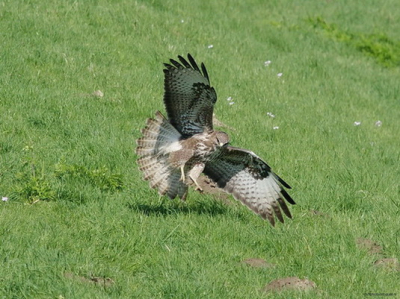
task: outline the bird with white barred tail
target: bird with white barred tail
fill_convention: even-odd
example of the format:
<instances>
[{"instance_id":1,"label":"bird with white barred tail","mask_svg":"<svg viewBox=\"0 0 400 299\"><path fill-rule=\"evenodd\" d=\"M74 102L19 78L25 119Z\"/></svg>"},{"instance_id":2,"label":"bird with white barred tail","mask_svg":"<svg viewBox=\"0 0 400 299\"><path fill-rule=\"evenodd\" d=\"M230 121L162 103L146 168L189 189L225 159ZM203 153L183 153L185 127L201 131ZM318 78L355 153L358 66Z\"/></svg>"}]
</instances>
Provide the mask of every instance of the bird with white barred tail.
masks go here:
<instances>
[{"instance_id":1,"label":"bird with white barred tail","mask_svg":"<svg viewBox=\"0 0 400 299\"><path fill-rule=\"evenodd\" d=\"M254 212L274 225L275 221L274 215L283 223L282 211L287 217L292 218L285 200L291 204L296 204L284 188L291 189L289 185L272 171L268 164L251 151L231 146L229 142L229 137L225 132L213 130L213 109L217 99L215 89L211 87L208 73L203 63L200 68L189 53L186 59L178 55L178 61L170 59L170 63L165 64L164 75L164 103L167 114L167 118L157 111L154 118L148 119L146 126L142 131L142 137L138 139L136 153L139 157L137 161L140 169L152 188L158 189L159 194L166 195L172 199L178 197L185 201L188 191L188 183L193 182L197 190L203 191L198 182L199 176L203 173L216 183L218 187L231 194Z\"/></svg>"}]
</instances>

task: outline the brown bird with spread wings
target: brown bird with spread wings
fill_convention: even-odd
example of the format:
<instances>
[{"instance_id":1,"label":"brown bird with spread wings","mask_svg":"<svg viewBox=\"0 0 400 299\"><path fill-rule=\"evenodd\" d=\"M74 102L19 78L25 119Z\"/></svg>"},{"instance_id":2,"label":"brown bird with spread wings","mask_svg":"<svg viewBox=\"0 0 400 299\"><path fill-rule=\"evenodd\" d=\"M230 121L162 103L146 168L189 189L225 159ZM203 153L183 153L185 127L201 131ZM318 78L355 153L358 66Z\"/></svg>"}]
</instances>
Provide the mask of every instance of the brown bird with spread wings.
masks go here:
<instances>
[{"instance_id":1,"label":"brown bird with spread wings","mask_svg":"<svg viewBox=\"0 0 400 299\"><path fill-rule=\"evenodd\" d=\"M291 204L296 204L284 188L291 188L285 181L271 171L269 165L251 151L230 146L228 135L224 132L213 130L213 108L217 98L214 88L210 86L209 76L203 62L200 68L189 53L188 60L178 55L179 62L170 58L170 64L165 64L164 75L164 102L168 117L166 119L158 110L154 119L148 119L146 127L142 131L143 136L137 140L137 147L136 152L139 157L138 162L139 168L144 174L144 179L149 181L152 188L157 188L160 195L166 195L172 199L177 196L184 200L187 196L189 179L195 184L197 190L203 191L197 181L202 172L217 184L219 188L230 194L264 219L268 218L271 224L275 224L274 214L283 223L284 221L281 210L291 219L291 215L284 198Z\"/></svg>"}]
</instances>

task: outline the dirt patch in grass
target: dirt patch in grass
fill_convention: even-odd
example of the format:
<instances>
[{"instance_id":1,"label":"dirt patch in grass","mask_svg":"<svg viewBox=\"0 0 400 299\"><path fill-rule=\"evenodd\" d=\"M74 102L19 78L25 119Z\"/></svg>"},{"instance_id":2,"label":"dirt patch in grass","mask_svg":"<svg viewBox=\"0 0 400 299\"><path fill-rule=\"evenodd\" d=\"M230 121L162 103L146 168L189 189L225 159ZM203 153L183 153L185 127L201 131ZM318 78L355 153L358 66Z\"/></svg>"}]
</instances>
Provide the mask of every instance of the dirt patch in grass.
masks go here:
<instances>
[{"instance_id":1,"label":"dirt patch in grass","mask_svg":"<svg viewBox=\"0 0 400 299\"><path fill-rule=\"evenodd\" d=\"M266 292L276 291L291 290L306 291L311 290L316 288L316 283L308 279L301 279L298 277L285 277L287 278L283 278L277 279L272 281L263 288L263 291Z\"/></svg>"},{"instance_id":2,"label":"dirt patch in grass","mask_svg":"<svg viewBox=\"0 0 400 299\"><path fill-rule=\"evenodd\" d=\"M382 254L382 247L376 242L370 239L358 238L356 241L356 243L359 249L365 250L370 254Z\"/></svg>"},{"instance_id":3,"label":"dirt patch in grass","mask_svg":"<svg viewBox=\"0 0 400 299\"><path fill-rule=\"evenodd\" d=\"M201 175L197 180L198 183L203 190L204 193L213 195L224 203L228 205L232 204L230 200L228 199L229 195L217 186L217 184L212 180L206 176L205 175ZM191 182L190 185L195 188L195 186L193 182Z\"/></svg>"},{"instance_id":4,"label":"dirt patch in grass","mask_svg":"<svg viewBox=\"0 0 400 299\"><path fill-rule=\"evenodd\" d=\"M330 216L325 213L322 212L317 210L310 210L310 214L314 216L317 216L326 218L330 218Z\"/></svg>"},{"instance_id":5,"label":"dirt patch in grass","mask_svg":"<svg viewBox=\"0 0 400 299\"><path fill-rule=\"evenodd\" d=\"M396 258L381 258L383 259L379 259L373 263L375 267L389 270L400 271L400 264L398 259Z\"/></svg>"},{"instance_id":6,"label":"dirt patch in grass","mask_svg":"<svg viewBox=\"0 0 400 299\"><path fill-rule=\"evenodd\" d=\"M371 255L375 255L382 258L377 259L374 263L374 266L377 268L383 269L391 271L400 271L400 264L398 259L396 258L391 258L385 257L385 255L381 246L376 242L372 240L368 239L358 238L356 241L357 246L361 249L366 251Z\"/></svg>"},{"instance_id":7,"label":"dirt patch in grass","mask_svg":"<svg viewBox=\"0 0 400 299\"><path fill-rule=\"evenodd\" d=\"M276 265L271 263L267 263L264 259L258 258L250 258L242 261L242 263L252 267L259 268L272 268L276 267Z\"/></svg>"},{"instance_id":8,"label":"dirt patch in grass","mask_svg":"<svg viewBox=\"0 0 400 299\"><path fill-rule=\"evenodd\" d=\"M224 128L226 128L230 130L236 131L236 129L228 125L217 119L217 118L214 113L213 116L213 122L214 126Z\"/></svg>"},{"instance_id":9,"label":"dirt patch in grass","mask_svg":"<svg viewBox=\"0 0 400 299\"><path fill-rule=\"evenodd\" d=\"M109 287L113 286L115 282L110 278L104 277L100 277L92 276L88 277L82 276L77 275L71 272L64 272L64 277L78 282L91 284L104 287Z\"/></svg>"}]
</instances>

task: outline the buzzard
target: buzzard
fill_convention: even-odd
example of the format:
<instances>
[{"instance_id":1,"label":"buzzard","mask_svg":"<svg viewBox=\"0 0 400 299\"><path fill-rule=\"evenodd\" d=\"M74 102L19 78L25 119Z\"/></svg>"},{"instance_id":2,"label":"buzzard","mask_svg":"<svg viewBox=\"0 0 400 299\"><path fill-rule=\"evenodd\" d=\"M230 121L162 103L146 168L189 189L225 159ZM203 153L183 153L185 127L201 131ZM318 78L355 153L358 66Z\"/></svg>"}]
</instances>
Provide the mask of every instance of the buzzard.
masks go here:
<instances>
[{"instance_id":1,"label":"buzzard","mask_svg":"<svg viewBox=\"0 0 400 299\"><path fill-rule=\"evenodd\" d=\"M189 53L186 59L178 55L179 61L170 59L170 63L165 63L164 76L164 103L167 114L167 118L157 111L154 118L148 119L146 126L142 131L142 137L138 139L136 153L139 157L137 161L140 169L152 188L158 189L159 195L166 195L172 199L178 197L185 201L188 191L188 183L193 182L197 190L203 191L197 181L202 172L216 183L218 187L231 194L254 212L274 225L275 221L274 215L283 223L282 211L291 219L291 215L284 199L291 204L296 204L284 188L291 188L285 181L271 171L270 166L253 152L245 149L234 147L229 144L229 137L225 132L213 130L213 108L217 100L217 96L214 88L210 86L210 81L206 68L202 62L200 68Z\"/></svg>"}]
</instances>

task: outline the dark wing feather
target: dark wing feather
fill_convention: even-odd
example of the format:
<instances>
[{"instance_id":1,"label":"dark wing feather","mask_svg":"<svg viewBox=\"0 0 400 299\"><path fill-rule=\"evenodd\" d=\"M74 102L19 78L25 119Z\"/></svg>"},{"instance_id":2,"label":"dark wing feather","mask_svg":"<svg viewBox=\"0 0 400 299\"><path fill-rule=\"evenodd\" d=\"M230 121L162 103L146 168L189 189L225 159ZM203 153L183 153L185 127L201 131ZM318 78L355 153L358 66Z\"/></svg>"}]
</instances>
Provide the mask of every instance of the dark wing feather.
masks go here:
<instances>
[{"instance_id":1,"label":"dark wing feather","mask_svg":"<svg viewBox=\"0 0 400 299\"><path fill-rule=\"evenodd\" d=\"M185 137L206 131L212 131L213 127L212 122L213 108L217 98L214 88L210 86L209 78L204 64L201 64L201 70L190 54L188 54L188 61L181 56L178 56L179 62L175 60L171 59L169 64L165 64L164 75L165 75L164 82L164 102L170 123Z\"/></svg>"},{"instance_id":2,"label":"dark wing feather","mask_svg":"<svg viewBox=\"0 0 400 299\"><path fill-rule=\"evenodd\" d=\"M252 152L248 150L227 146L220 149L210 161L206 163L204 173L218 184L219 187L232 194L236 199L240 201L264 219L268 218L273 226L275 223L274 214L282 223L284 220L281 211L282 210L287 217L291 218L290 212L284 200L285 199L291 204L296 204L283 187L290 188L288 184L272 172L268 164Z\"/></svg>"}]
</instances>

